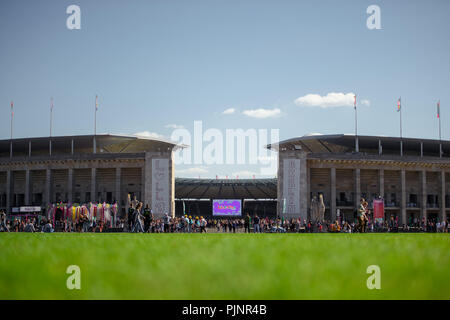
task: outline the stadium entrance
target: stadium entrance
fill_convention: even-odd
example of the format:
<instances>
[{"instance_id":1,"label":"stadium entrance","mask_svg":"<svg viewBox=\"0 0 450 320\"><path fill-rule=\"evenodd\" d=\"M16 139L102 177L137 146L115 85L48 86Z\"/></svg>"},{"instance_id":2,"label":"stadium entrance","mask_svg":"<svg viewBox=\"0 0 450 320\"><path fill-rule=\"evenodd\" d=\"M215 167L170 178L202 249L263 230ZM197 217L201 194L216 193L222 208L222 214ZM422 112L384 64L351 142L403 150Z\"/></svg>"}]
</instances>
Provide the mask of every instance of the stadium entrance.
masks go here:
<instances>
[{"instance_id":1,"label":"stadium entrance","mask_svg":"<svg viewBox=\"0 0 450 320\"><path fill-rule=\"evenodd\" d=\"M252 216L256 214L261 217L275 217L277 210L277 179L195 179L177 178L175 182L175 215L180 216L184 215L210 217L238 217L246 215L248 213Z\"/></svg>"}]
</instances>

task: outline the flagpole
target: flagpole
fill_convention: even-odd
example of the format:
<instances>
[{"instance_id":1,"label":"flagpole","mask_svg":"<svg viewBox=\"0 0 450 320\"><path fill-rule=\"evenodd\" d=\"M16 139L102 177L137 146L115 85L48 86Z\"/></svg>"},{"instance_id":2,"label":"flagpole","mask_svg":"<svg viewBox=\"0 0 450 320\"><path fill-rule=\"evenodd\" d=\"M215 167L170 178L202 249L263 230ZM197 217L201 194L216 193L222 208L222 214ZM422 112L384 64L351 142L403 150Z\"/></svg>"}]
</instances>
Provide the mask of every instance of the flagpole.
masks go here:
<instances>
[{"instance_id":1,"label":"flagpole","mask_svg":"<svg viewBox=\"0 0 450 320\"><path fill-rule=\"evenodd\" d=\"M401 96L399 100L400 102L400 111L399 109L400 113L400 155L403 156L403 149L402 132L402 111L401 100Z\"/></svg>"},{"instance_id":2,"label":"flagpole","mask_svg":"<svg viewBox=\"0 0 450 320\"><path fill-rule=\"evenodd\" d=\"M51 157L52 151L52 139L51 141L52 133L52 121L53 105L53 96L51 99L50 117L50 131L49 148L49 153Z\"/></svg>"},{"instance_id":3,"label":"flagpole","mask_svg":"<svg viewBox=\"0 0 450 320\"><path fill-rule=\"evenodd\" d=\"M441 129L441 125L440 108L440 101L438 101L438 111L439 127L439 139L440 145L439 144L440 151L439 149L440 153L440 157L442 157L442 142Z\"/></svg>"},{"instance_id":4,"label":"flagpole","mask_svg":"<svg viewBox=\"0 0 450 320\"><path fill-rule=\"evenodd\" d=\"M356 94L354 97L354 101L355 119L355 148L356 152L359 152L359 143L358 139L357 122L357 115L356 98Z\"/></svg>"},{"instance_id":5,"label":"flagpole","mask_svg":"<svg viewBox=\"0 0 450 320\"><path fill-rule=\"evenodd\" d=\"M95 104L94 121L94 148L93 153L96 153L96 122L97 106L98 97L97 94L95 100Z\"/></svg>"},{"instance_id":6,"label":"flagpole","mask_svg":"<svg viewBox=\"0 0 450 320\"><path fill-rule=\"evenodd\" d=\"M50 119L50 137L52 137L52 120L53 116L52 118L53 108L53 96L51 99Z\"/></svg>"},{"instance_id":7,"label":"flagpole","mask_svg":"<svg viewBox=\"0 0 450 320\"><path fill-rule=\"evenodd\" d=\"M14 113L13 109L14 105L13 101L11 101L11 112L10 133L10 156L12 159L12 147L13 131L13 119Z\"/></svg>"}]
</instances>

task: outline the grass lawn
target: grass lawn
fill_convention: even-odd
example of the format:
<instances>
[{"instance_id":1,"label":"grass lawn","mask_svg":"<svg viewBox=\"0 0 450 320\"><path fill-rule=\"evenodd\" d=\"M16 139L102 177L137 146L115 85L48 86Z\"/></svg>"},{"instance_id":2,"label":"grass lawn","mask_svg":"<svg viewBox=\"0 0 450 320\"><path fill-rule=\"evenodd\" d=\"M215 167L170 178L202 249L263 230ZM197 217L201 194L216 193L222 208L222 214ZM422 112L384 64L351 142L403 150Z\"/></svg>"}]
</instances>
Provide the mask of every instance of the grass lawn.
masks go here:
<instances>
[{"instance_id":1,"label":"grass lawn","mask_svg":"<svg viewBox=\"0 0 450 320\"><path fill-rule=\"evenodd\" d=\"M450 299L450 234L335 234L188 234L52 234L0 233L0 299ZM370 265L378 265L381 269L381 290L369 290L366 285L367 277L366 268ZM66 285L68 265L78 265L81 270L81 290L67 290Z\"/></svg>"}]
</instances>

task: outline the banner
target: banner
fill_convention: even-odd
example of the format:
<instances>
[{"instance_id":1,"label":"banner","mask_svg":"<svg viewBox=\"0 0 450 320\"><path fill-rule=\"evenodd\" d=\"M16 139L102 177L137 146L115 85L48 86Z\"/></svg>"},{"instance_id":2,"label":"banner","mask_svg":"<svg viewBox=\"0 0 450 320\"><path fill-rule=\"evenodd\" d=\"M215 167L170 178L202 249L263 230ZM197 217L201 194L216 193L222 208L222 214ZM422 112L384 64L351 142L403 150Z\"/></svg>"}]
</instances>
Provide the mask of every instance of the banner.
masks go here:
<instances>
[{"instance_id":1,"label":"banner","mask_svg":"<svg viewBox=\"0 0 450 320\"><path fill-rule=\"evenodd\" d=\"M373 217L376 223L377 222L382 222L384 218L384 200L382 199L374 199L373 202Z\"/></svg>"},{"instance_id":2,"label":"banner","mask_svg":"<svg viewBox=\"0 0 450 320\"><path fill-rule=\"evenodd\" d=\"M300 159L283 159L283 203L285 203L283 213L294 215L292 214L298 215L300 212Z\"/></svg>"},{"instance_id":3,"label":"banner","mask_svg":"<svg viewBox=\"0 0 450 320\"><path fill-rule=\"evenodd\" d=\"M158 215L162 215L165 213L171 214L170 209L170 188L169 183L170 179L169 174L169 159L152 159L152 210L154 214Z\"/></svg>"}]
</instances>

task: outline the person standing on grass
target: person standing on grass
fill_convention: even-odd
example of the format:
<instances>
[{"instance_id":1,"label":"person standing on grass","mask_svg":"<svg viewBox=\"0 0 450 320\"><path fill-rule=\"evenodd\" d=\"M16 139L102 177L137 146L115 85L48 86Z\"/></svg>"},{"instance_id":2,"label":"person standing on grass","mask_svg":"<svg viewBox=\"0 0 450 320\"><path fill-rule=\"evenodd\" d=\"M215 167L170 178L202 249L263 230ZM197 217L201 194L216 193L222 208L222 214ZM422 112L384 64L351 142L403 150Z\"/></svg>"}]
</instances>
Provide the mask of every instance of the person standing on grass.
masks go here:
<instances>
[{"instance_id":1,"label":"person standing on grass","mask_svg":"<svg viewBox=\"0 0 450 320\"><path fill-rule=\"evenodd\" d=\"M35 232L35 230L34 226L30 220L28 220L27 223L24 228L24 232Z\"/></svg>"},{"instance_id":2,"label":"person standing on grass","mask_svg":"<svg viewBox=\"0 0 450 320\"><path fill-rule=\"evenodd\" d=\"M169 232L170 218L168 214L166 213L165 213L163 218L164 228L164 233L168 233Z\"/></svg>"},{"instance_id":3,"label":"person standing on grass","mask_svg":"<svg viewBox=\"0 0 450 320\"><path fill-rule=\"evenodd\" d=\"M260 233L260 227L259 222L260 224L260 220L258 216L259 215L255 215L254 220L253 218L253 223L254 233Z\"/></svg>"},{"instance_id":4,"label":"person standing on grass","mask_svg":"<svg viewBox=\"0 0 450 320\"><path fill-rule=\"evenodd\" d=\"M148 203L145 208L143 213L144 223L144 232L148 232L149 230L150 225L152 218L151 210L150 209Z\"/></svg>"},{"instance_id":5,"label":"person standing on grass","mask_svg":"<svg viewBox=\"0 0 450 320\"><path fill-rule=\"evenodd\" d=\"M250 229L251 219L250 214L249 216L248 212L244 220L244 225L245 233L250 233Z\"/></svg>"},{"instance_id":6,"label":"person standing on grass","mask_svg":"<svg viewBox=\"0 0 450 320\"><path fill-rule=\"evenodd\" d=\"M0 211L0 232L9 232L9 229L6 224L7 218L6 219L6 214L2 211Z\"/></svg>"},{"instance_id":7,"label":"person standing on grass","mask_svg":"<svg viewBox=\"0 0 450 320\"><path fill-rule=\"evenodd\" d=\"M47 221L43 228L42 227L42 232L47 233L53 233L54 231L54 230L51 223L49 222L51 221Z\"/></svg>"}]
</instances>

